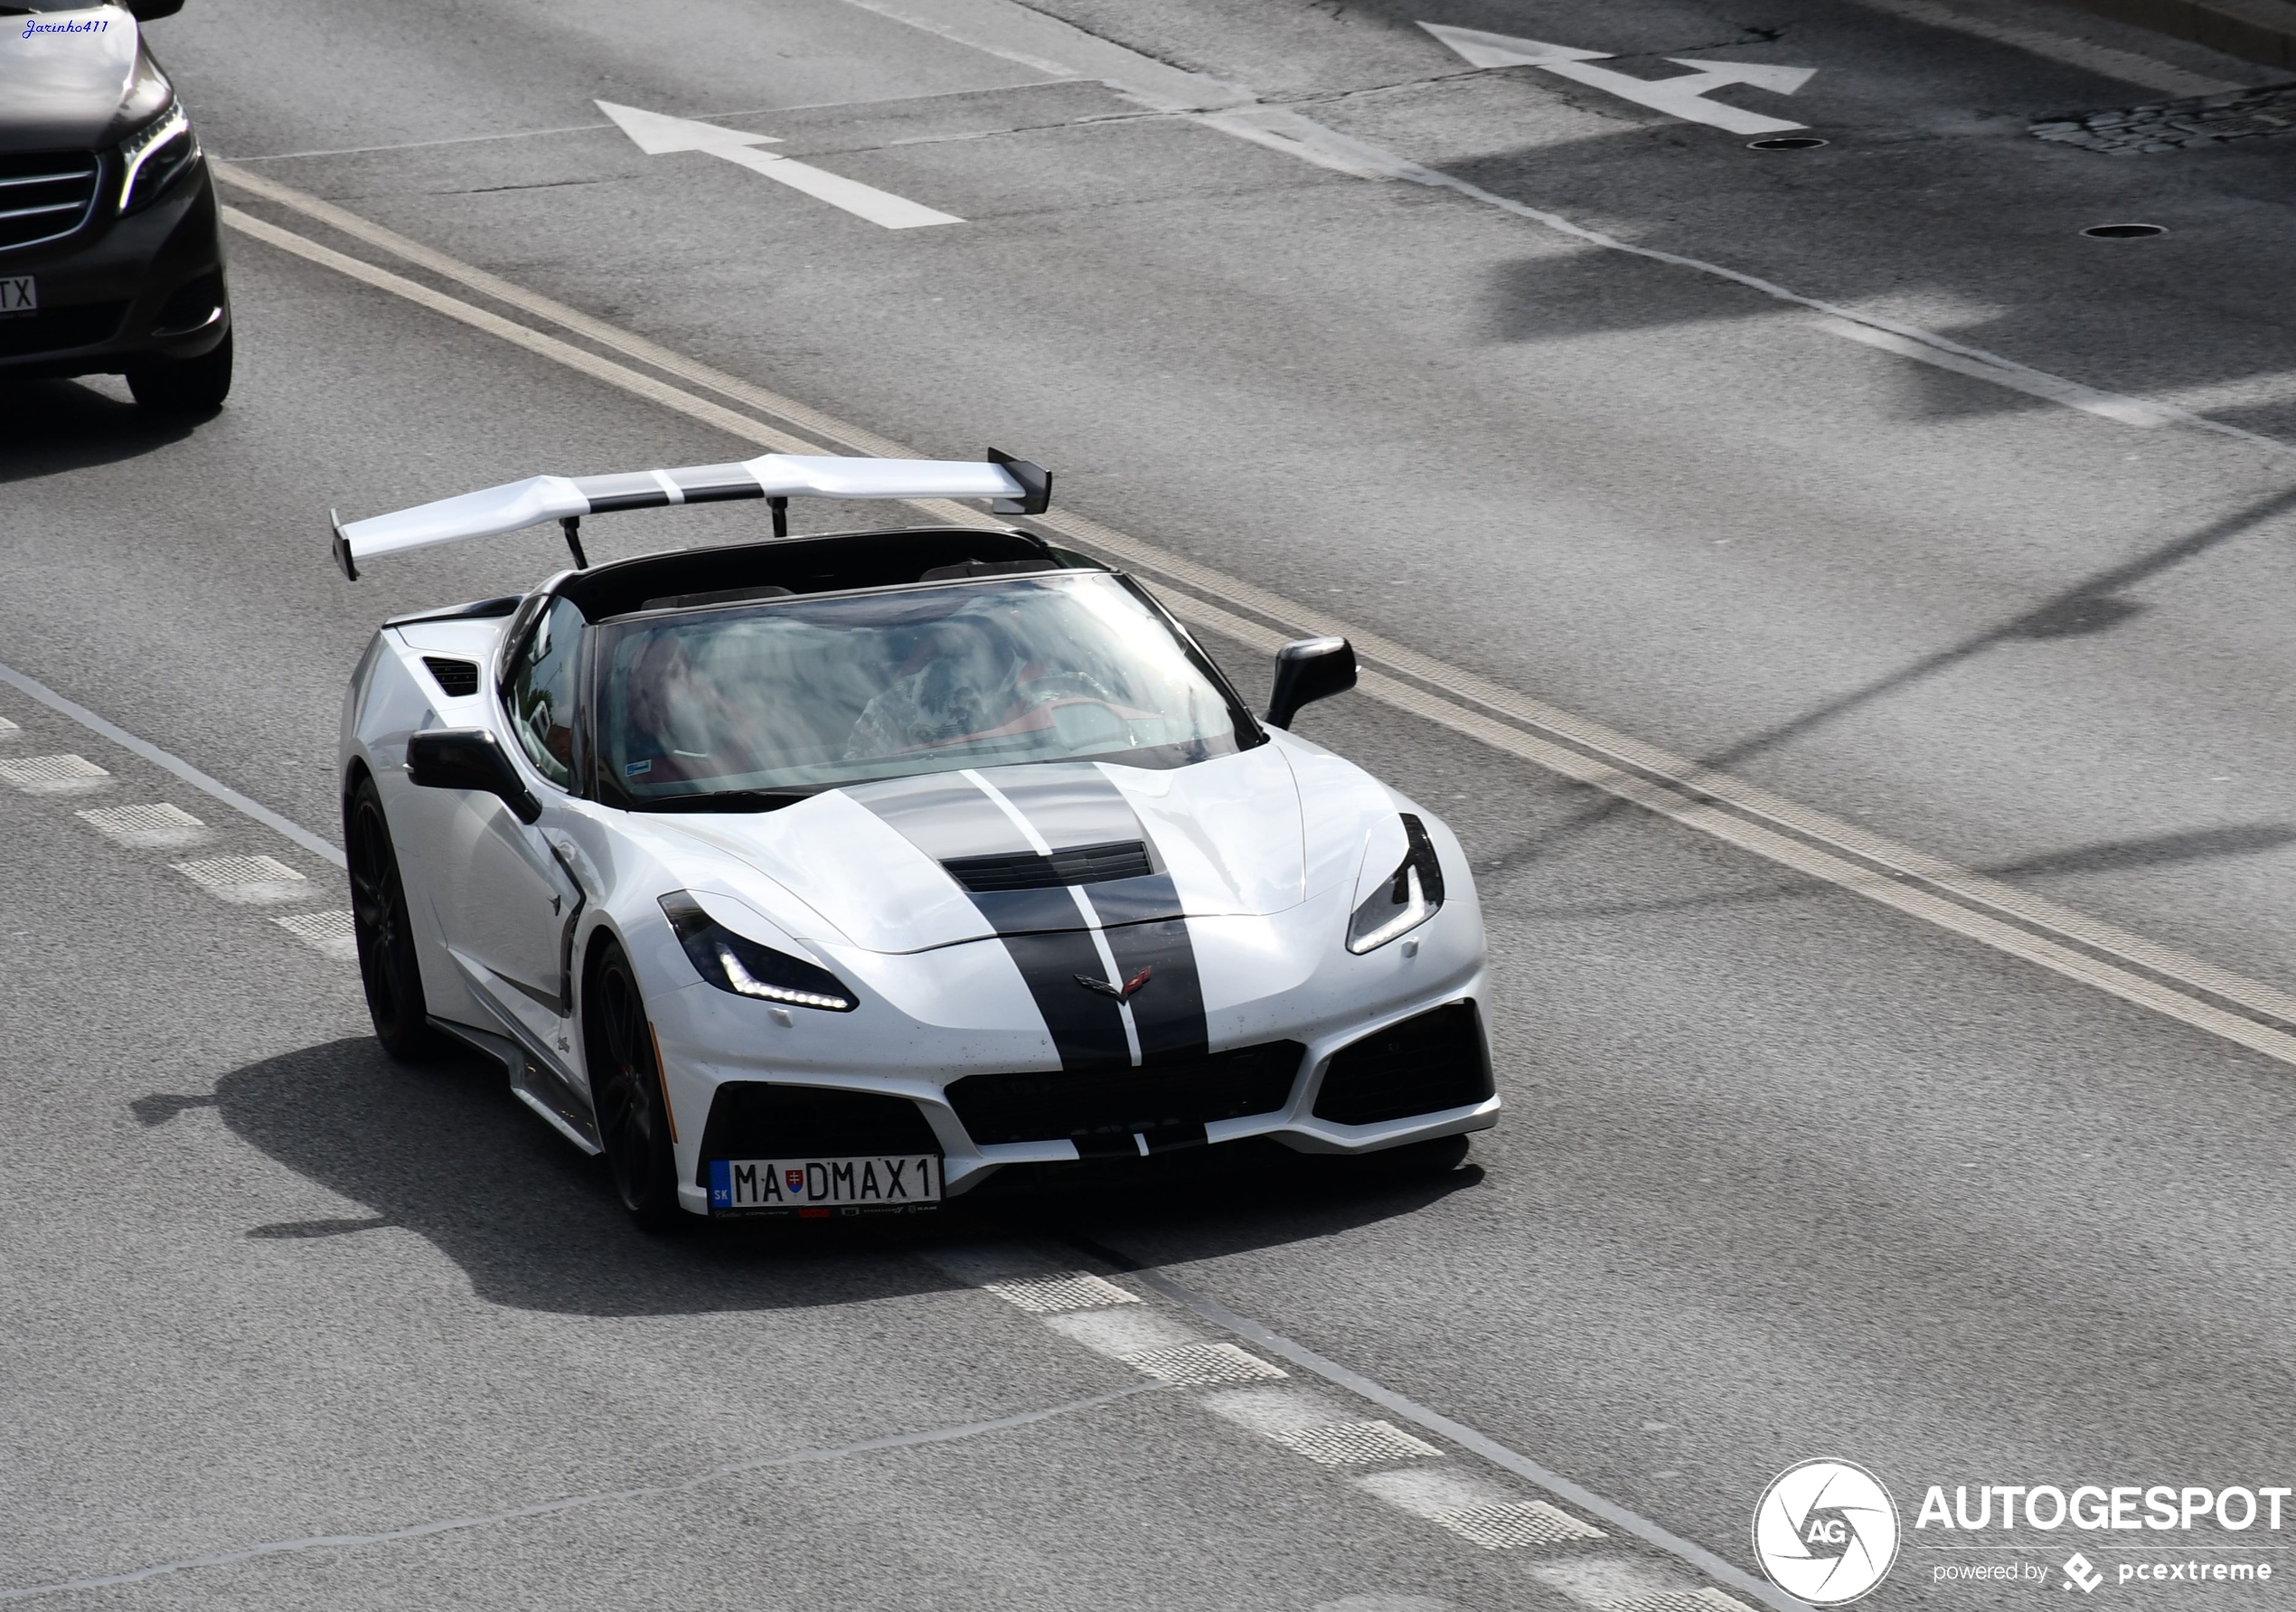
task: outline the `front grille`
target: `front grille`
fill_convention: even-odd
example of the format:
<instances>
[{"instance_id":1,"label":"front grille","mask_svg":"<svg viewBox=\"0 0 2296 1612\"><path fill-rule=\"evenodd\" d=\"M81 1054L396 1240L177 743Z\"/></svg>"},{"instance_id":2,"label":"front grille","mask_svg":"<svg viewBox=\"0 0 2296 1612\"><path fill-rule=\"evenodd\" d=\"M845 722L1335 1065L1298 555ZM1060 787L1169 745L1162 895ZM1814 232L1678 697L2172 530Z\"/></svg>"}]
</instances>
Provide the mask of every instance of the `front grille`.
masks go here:
<instances>
[{"instance_id":1,"label":"front grille","mask_svg":"<svg viewBox=\"0 0 2296 1612\"><path fill-rule=\"evenodd\" d=\"M98 157L86 153L21 153L0 155L0 250L29 246L72 233L86 222L97 196L101 168Z\"/></svg>"},{"instance_id":2,"label":"front grille","mask_svg":"<svg viewBox=\"0 0 2296 1612\"><path fill-rule=\"evenodd\" d=\"M1080 1153L1138 1154L1137 1135L1154 1145L1202 1140L1206 1123L1276 1110L1286 1104L1305 1048L1296 1042L1282 1041L1233 1050L1181 1062L1151 1067L966 1076L947 1087L947 1098L976 1144L984 1145L1068 1138L1077 1142Z\"/></svg>"},{"instance_id":3,"label":"front grille","mask_svg":"<svg viewBox=\"0 0 2296 1612\"><path fill-rule=\"evenodd\" d=\"M479 667L475 662L457 658L425 655L422 662L446 695L454 698L466 697L475 694L478 689Z\"/></svg>"},{"instance_id":4,"label":"front grille","mask_svg":"<svg viewBox=\"0 0 2296 1612\"><path fill-rule=\"evenodd\" d=\"M108 340L117 332L127 305L124 302L107 302L67 306L0 318L0 357L20 357L89 346Z\"/></svg>"},{"instance_id":5,"label":"front grille","mask_svg":"<svg viewBox=\"0 0 2296 1612\"><path fill-rule=\"evenodd\" d=\"M1147 876L1153 871L1143 841L1112 843L1054 851L1048 855L1022 853L951 859L942 865L968 892L984 892L1083 884Z\"/></svg>"},{"instance_id":6,"label":"front grille","mask_svg":"<svg viewBox=\"0 0 2296 1612\"><path fill-rule=\"evenodd\" d=\"M703 1133L697 1183L707 1186L710 1160L824 1159L881 1155L939 1155L941 1144L916 1104L906 1098L872 1093L751 1082L728 1082L718 1089Z\"/></svg>"},{"instance_id":7,"label":"front grille","mask_svg":"<svg viewBox=\"0 0 2296 1612\"><path fill-rule=\"evenodd\" d=\"M1495 1087L1476 1007L1472 1001L1461 1001L1416 1015L1342 1048L1331 1058L1313 1111L1319 1117L1341 1124L1365 1125L1477 1104L1493 1096Z\"/></svg>"}]
</instances>

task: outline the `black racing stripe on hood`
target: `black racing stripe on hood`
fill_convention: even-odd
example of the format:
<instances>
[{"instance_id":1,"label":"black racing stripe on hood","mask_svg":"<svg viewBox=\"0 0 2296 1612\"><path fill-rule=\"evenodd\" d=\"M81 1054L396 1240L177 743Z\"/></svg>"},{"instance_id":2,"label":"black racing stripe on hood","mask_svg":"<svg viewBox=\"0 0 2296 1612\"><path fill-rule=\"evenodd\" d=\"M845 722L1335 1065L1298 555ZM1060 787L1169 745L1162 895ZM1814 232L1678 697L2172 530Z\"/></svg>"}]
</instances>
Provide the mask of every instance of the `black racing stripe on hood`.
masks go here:
<instances>
[{"instance_id":1,"label":"black racing stripe on hood","mask_svg":"<svg viewBox=\"0 0 2296 1612\"><path fill-rule=\"evenodd\" d=\"M1143 1063L1202 1057L1209 1042L1200 979L1176 887L1137 815L1119 789L1089 762L997 768L985 777L1053 850L1136 840L1147 846L1155 872L1143 876L1072 886L966 892L1004 945L1042 1017L1065 1070L1132 1062L1118 1001L1079 982L1102 979L1105 968L1075 898L1086 895L1117 966L1115 987L1148 968L1152 976L1128 1003ZM863 784L845 791L936 862L1030 851L1034 848L995 800L958 772Z\"/></svg>"},{"instance_id":2,"label":"black racing stripe on hood","mask_svg":"<svg viewBox=\"0 0 2296 1612\"><path fill-rule=\"evenodd\" d=\"M1008 935L1002 938L1034 1000L1058 1051L1064 1072L1096 1067L1130 1067L1131 1054L1119 1003L1078 983L1081 977L1100 978L1104 969L1090 930L1073 928L1065 931Z\"/></svg>"},{"instance_id":3,"label":"black racing stripe on hood","mask_svg":"<svg viewBox=\"0 0 2296 1612\"><path fill-rule=\"evenodd\" d=\"M1200 1060L1208 1054L1208 1027L1199 972L1185 919L1176 919L1107 929L1103 935L1116 963L1119 980L1131 981L1145 967L1153 971L1129 1001L1143 1066Z\"/></svg>"}]
</instances>

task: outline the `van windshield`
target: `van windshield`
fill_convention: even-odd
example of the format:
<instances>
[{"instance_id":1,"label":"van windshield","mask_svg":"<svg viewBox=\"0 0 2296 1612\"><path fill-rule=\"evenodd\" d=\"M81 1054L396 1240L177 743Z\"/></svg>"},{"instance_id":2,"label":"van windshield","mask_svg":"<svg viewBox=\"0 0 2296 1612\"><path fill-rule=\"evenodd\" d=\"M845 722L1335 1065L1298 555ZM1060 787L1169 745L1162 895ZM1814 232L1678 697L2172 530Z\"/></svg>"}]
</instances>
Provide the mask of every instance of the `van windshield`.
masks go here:
<instances>
[{"instance_id":1,"label":"van windshield","mask_svg":"<svg viewBox=\"0 0 2296 1612\"><path fill-rule=\"evenodd\" d=\"M598 627L597 749L607 779L639 806L717 793L814 789L868 779L1021 762L1100 759L1153 767L1181 766L1239 749L1239 711L1156 613L1122 580L1101 572L1007 579L883 594L787 598L753 605L607 622Z\"/></svg>"}]
</instances>

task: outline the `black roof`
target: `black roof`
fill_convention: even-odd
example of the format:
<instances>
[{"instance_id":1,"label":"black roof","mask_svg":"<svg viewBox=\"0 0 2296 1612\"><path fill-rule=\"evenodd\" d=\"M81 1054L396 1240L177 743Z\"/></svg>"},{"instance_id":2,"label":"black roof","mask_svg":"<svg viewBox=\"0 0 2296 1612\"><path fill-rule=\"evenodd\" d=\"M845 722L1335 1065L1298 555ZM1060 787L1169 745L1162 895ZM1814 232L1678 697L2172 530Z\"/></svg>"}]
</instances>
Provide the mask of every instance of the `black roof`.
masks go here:
<instances>
[{"instance_id":1,"label":"black roof","mask_svg":"<svg viewBox=\"0 0 2296 1612\"><path fill-rule=\"evenodd\" d=\"M947 526L873 531L682 551L601 565L564 579L556 593L576 604L591 623L644 609L701 604L778 591L817 593L1053 569L1106 569L1098 561L1055 547L1038 536L1014 529Z\"/></svg>"}]
</instances>

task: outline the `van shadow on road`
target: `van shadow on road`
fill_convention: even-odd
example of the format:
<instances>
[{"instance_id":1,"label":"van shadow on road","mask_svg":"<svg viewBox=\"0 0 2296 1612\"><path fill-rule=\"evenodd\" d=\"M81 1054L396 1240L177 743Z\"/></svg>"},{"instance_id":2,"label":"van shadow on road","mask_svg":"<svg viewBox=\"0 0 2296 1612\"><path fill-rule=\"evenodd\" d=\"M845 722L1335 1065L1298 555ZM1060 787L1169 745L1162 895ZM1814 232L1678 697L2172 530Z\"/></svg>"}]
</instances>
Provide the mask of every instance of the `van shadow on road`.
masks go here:
<instances>
[{"instance_id":1,"label":"van shadow on road","mask_svg":"<svg viewBox=\"0 0 2296 1612\"><path fill-rule=\"evenodd\" d=\"M0 382L0 418L8 420L9 429L0 443L0 484L35 479L139 457L188 438L206 421L200 416L157 416L81 384L66 381Z\"/></svg>"},{"instance_id":2,"label":"van shadow on road","mask_svg":"<svg viewBox=\"0 0 2296 1612\"><path fill-rule=\"evenodd\" d=\"M212 1096L158 1093L136 1100L132 1110L146 1127L165 1125L186 1108L214 1106L230 1130L269 1157L357 1206L337 1219L256 1225L245 1234L260 1239L333 1238L397 1227L419 1234L464 1270L480 1299L511 1307L562 1314L619 1316L814 1308L950 1289L955 1284L914 1255L945 1241L1021 1235L1056 1241L1089 1222L1190 1226L1214 1245L1240 1249L1316 1237L1401 1213L1481 1180L1473 1169L1400 1183L1268 1147L1214 1149L1117 1179L1065 1179L1058 1173L1008 1183L936 1215L880 1221L701 1222L672 1236L650 1237L629 1224L599 1160L583 1158L515 1100L495 1067L471 1061L414 1069L393 1063L368 1039L346 1038L267 1059L223 1076Z\"/></svg>"}]
</instances>

